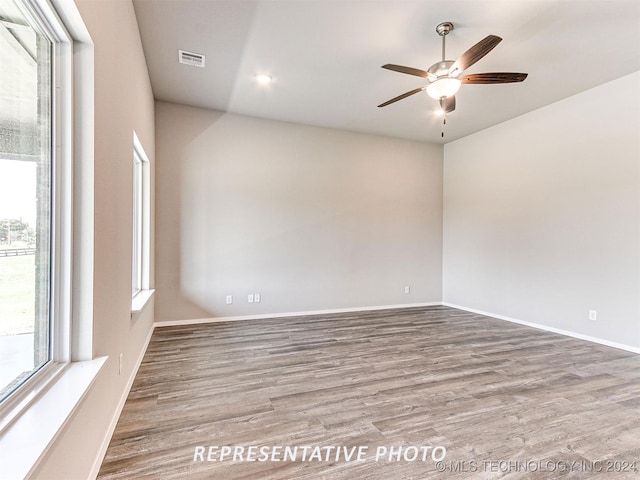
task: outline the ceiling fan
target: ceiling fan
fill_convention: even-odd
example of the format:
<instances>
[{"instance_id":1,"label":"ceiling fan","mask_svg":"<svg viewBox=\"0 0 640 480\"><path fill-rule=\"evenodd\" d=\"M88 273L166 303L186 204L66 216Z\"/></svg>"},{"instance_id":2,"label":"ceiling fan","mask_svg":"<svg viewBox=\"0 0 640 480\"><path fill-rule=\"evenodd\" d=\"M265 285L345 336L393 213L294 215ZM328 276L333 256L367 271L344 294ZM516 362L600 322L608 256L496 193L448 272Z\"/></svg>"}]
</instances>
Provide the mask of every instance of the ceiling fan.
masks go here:
<instances>
[{"instance_id":1,"label":"ceiling fan","mask_svg":"<svg viewBox=\"0 0 640 480\"><path fill-rule=\"evenodd\" d=\"M420 77L427 79L427 85L415 89L398 96L377 106L384 107L422 91L426 90L429 96L439 101L441 109L445 114L453 111L456 107L455 93L459 90L461 84L496 84L521 82L526 79L528 73L519 73L501 72L460 75L466 70L486 55L503 40L499 36L489 35L462 54L456 61L446 60L445 53L445 36L455 28L451 22L443 22L436 27L436 31L442 38L442 60L434 64L426 71L414 68L392 64L383 65L382 68Z\"/></svg>"}]
</instances>

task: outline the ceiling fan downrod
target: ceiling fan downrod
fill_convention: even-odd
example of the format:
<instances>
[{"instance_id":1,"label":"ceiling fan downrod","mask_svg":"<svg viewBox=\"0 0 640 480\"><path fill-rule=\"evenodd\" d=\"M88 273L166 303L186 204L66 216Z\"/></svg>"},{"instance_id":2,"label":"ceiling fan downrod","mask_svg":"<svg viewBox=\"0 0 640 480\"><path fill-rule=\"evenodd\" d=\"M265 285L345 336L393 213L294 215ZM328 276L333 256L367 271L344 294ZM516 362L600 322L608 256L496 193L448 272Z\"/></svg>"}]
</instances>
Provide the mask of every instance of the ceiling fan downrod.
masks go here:
<instances>
[{"instance_id":1,"label":"ceiling fan downrod","mask_svg":"<svg viewBox=\"0 0 640 480\"><path fill-rule=\"evenodd\" d=\"M442 62L446 62L446 35L453 30L454 26L451 22L442 22L436 26L436 31L442 38ZM444 138L444 131L446 123L446 108L445 103L441 97L439 102L442 109L443 120L442 124L441 133L441 138Z\"/></svg>"},{"instance_id":2,"label":"ceiling fan downrod","mask_svg":"<svg viewBox=\"0 0 640 480\"><path fill-rule=\"evenodd\" d=\"M445 54L445 38L448 33L455 28L451 22L443 22L438 24L436 28L436 32L442 37L442 59L443 63L446 59Z\"/></svg>"}]
</instances>

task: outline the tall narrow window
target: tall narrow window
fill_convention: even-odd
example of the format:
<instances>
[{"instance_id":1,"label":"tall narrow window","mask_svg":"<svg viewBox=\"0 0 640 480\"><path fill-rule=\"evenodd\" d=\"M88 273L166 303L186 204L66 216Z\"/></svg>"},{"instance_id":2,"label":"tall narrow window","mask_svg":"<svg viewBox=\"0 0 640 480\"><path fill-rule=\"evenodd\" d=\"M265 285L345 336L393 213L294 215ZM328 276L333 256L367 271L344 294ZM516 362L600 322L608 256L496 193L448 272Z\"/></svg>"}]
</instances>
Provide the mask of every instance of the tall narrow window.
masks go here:
<instances>
[{"instance_id":1,"label":"tall narrow window","mask_svg":"<svg viewBox=\"0 0 640 480\"><path fill-rule=\"evenodd\" d=\"M142 159L134 147L133 164L133 237L132 260L132 296L134 296L142 290L142 268L143 218L142 200L143 200L143 170Z\"/></svg>"},{"instance_id":2,"label":"tall narrow window","mask_svg":"<svg viewBox=\"0 0 640 480\"><path fill-rule=\"evenodd\" d=\"M55 166L52 153L53 124L52 119L52 61L54 42L24 6L9 0L0 3L0 365L0 401L6 398L52 359L52 333L55 320L52 314L52 277L57 266L53 260L54 235L55 231L52 214L55 210Z\"/></svg>"},{"instance_id":3,"label":"tall narrow window","mask_svg":"<svg viewBox=\"0 0 640 480\"><path fill-rule=\"evenodd\" d=\"M143 291L149 289L149 192L149 163L148 158L137 136L134 131L133 168L133 233L132 256L132 297L135 297Z\"/></svg>"}]
</instances>

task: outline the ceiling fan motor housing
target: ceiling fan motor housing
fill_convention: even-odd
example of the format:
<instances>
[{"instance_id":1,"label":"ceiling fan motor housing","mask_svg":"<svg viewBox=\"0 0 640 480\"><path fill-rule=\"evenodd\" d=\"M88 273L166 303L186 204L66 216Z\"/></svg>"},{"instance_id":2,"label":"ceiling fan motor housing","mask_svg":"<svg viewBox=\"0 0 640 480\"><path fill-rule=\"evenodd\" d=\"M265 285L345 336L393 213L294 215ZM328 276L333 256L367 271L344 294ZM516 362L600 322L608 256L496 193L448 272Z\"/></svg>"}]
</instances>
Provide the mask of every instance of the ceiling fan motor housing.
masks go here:
<instances>
[{"instance_id":1,"label":"ceiling fan motor housing","mask_svg":"<svg viewBox=\"0 0 640 480\"><path fill-rule=\"evenodd\" d=\"M434 64L427 70L427 74L428 74L427 78L431 83L439 78L447 77L449 73L449 70L454 61L448 60L444 60L446 61L441 61Z\"/></svg>"}]
</instances>

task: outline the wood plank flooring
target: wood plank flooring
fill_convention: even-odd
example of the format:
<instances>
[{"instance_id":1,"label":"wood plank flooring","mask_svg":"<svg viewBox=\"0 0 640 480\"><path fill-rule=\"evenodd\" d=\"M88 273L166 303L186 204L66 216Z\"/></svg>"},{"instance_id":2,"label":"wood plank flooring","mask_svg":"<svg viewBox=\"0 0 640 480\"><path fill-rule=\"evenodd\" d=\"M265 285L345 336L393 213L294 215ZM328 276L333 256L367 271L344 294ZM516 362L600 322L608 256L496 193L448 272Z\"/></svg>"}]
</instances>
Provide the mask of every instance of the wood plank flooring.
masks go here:
<instances>
[{"instance_id":1,"label":"wood plank flooring","mask_svg":"<svg viewBox=\"0 0 640 480\"><path fill-rule=\"evenodd\" d=\"M286 479L593 478L640 478L640 445L640 359L639 355L445 307L423 308L156 328L100 470L98 479ZM193 461L196 446L367 446L365 461L231 461ZM374 460L377 447L445 446L447 456L441 461Z\"/></svg>"}]
</instances>

